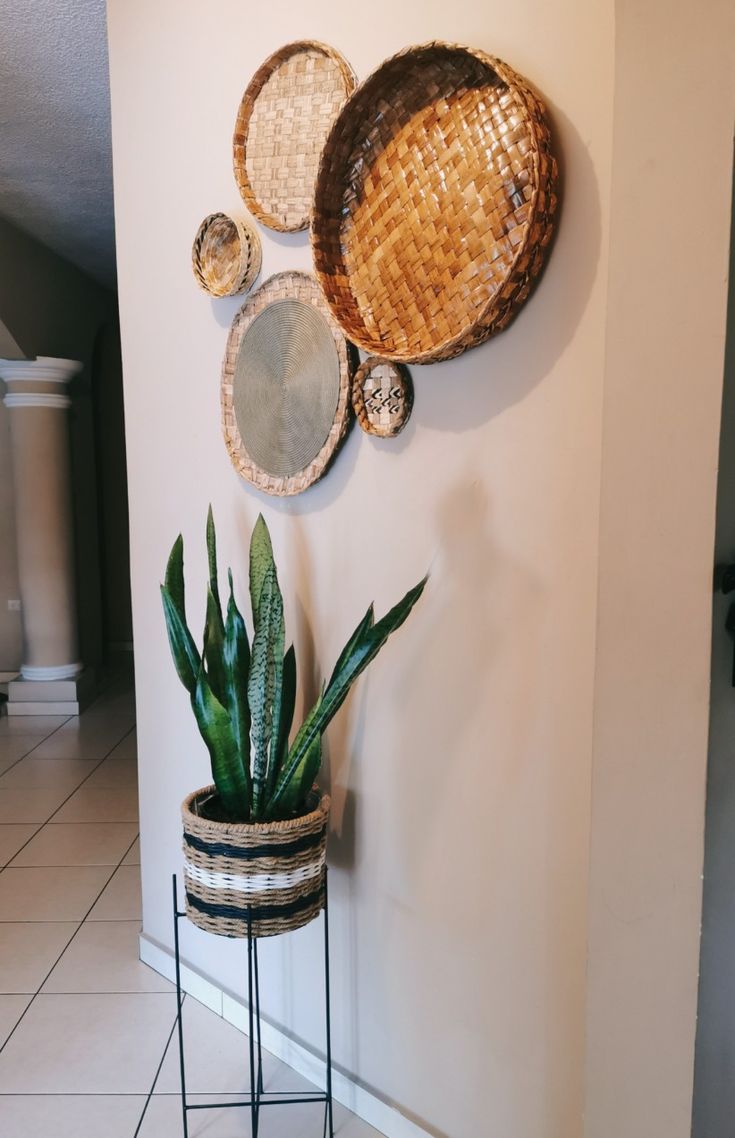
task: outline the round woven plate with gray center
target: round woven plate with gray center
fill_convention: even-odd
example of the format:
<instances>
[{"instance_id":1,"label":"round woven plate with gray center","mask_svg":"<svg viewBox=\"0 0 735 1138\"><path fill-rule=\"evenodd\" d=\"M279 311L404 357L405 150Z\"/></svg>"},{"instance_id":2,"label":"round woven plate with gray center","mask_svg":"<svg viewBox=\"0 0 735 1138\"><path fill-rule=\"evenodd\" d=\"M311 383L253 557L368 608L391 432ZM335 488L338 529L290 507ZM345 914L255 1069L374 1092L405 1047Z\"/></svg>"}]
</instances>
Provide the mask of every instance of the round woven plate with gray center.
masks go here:
<instances>
[{"instance_id":1,"label":"round woven plate with gray center","mask_svg":"<svg viewBox=\"0 0 735 1138\"><path fill-rule=\"evenodd\" d=\"M296 474L316 458L327 439L338 405L340 389L339 360L335 343L327 323L315 308L298 299L286 299L270 305L253 322L242 337L235 372L233 394L235 413L241 438L252 459L270 475L287 477Z\"/></svg>"},{"instance_id":2,"label":"round woven plate with gray center","mask_svg":"<svg viewBox=\"0 0 735 1138\"><path fill-rule=\"evenodd\" d=\"M284 272L271 277L245 301L232 323L223 367L221 391L223 433L229 454L237 472L266 493L289 496L303 491L325 473L344 437L351 420L351 356L348 345L325 302L316 280L304 272Z\"/></svg>"}]
</instances>

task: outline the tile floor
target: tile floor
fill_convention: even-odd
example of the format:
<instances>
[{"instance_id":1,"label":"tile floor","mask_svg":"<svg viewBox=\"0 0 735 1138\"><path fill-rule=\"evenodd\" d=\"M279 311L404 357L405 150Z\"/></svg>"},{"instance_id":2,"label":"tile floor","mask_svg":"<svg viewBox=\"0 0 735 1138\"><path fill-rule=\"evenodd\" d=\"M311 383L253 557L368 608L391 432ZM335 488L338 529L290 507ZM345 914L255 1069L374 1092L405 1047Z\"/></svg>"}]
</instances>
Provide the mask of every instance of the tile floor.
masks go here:
<instances>
[{"instance_id":1,"label":"tile floor","mask_svg":"<svg viewBox=\"0 0 735 1138\"><path fill-rule=\"evenodd\" d=\"M182 1135L175 1027L175 997L171 984L139 961L140 881L137 817L137 764L132 683L119 675L81 717L0 717L0 1135L4 1138L178 1138ZM186 1057L191 1102L232 1101L245 1090L245 1036L188 996L183 1011L197 1046ZM261 1114L260 1138L322 1138L323 1107L316 1105L270 1108ZM248 1111L236 1109L192 1111L189 1115L190 1138L233 1138L250 1134ZM264 1054L265 1089L314 1089L268 1053ZM378 1138L378 1133L335 1103L335 1126L339 1138Z\"/></svg>"}]
</instances>

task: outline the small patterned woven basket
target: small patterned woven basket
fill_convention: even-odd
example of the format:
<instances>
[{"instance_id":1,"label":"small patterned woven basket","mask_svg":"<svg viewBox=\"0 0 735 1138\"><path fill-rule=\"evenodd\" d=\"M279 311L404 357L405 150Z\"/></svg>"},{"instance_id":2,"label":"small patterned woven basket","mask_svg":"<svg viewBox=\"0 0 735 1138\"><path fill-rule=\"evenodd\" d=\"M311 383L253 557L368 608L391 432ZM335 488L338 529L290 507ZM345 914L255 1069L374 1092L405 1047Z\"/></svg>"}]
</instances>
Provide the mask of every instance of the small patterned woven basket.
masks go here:
<instances>
[{"instance_id":1,"label":"small patterned woven basket","mask_svg":"<svg viewBox=\"0 0 735 1138\"><path fill-rule=\"evenodd\" d=\"M345 59L335 49L316 41L301 41L285 45L272 54L259 68L245 91L238 111L233 140L233 161L235 178L246 205L261 223L277 231L290 232L307 228L320 153L335 116L356 84L354 73Z\"/></svg>"},{"instance_id":2,"label":"small patterned woven basket","mask_svg":"<svg viewBox=\"0 0 735 1138\"><path fill-rule=\"evenodd\" d=\"M254 937L272 936L302 927L316 917L324 906L326 847L330 799L315 787L309 796L309 812L300 817L278 822L242 824L212 821L197 814L197 804L217 791L211 786L193 792L182 804L184 869L187 917L196 925L206 931L232 938L247 938L249 926Z\"/></svg>"},{"instance_id":3,"label":"small patterned woven basket","mask_svg":"<svg viewBox=\"0 0 735 1138\"><path fill-rule=\"evenodd\" d=\"M261 265L261 243L255 227L246 221L218 211L206 217L200 226L192 246L192 266L195 278L201 289L213 297L224 297L246 292L254 283L258 276Z\"/></svg>"},{"instance_id":4,"label":"small patterned woven basket","mask_svg":"<svg viewBox=\"0 0 735 1138\"><path fill-rule=\"evenodd\" d=\"M503 62L480 51L458 45L435 42L405 50L384 62L350 96L336 119L322 152L315 189L311 234L316 274L332 313L350 341L368 353L408 363L429 363L454 357L505 328L528 296L543 266L552 236L556 207L557 170L544 106L523 79Z\"/></svg>"},{"instance_id":5,"label":"small patterned woven basket","mask_svg":"<svg viewBox=\"0 0 735 1138\"><path fill-rule=\"evenodd\" d=\"M367 433L381 438L390 438L399 434L409 420L413 405L413 386L407 369L400 364L375 357L369 357L357 369L353 380L352 395L353 408L360 427Z\"/></svg>"}]
</instances>

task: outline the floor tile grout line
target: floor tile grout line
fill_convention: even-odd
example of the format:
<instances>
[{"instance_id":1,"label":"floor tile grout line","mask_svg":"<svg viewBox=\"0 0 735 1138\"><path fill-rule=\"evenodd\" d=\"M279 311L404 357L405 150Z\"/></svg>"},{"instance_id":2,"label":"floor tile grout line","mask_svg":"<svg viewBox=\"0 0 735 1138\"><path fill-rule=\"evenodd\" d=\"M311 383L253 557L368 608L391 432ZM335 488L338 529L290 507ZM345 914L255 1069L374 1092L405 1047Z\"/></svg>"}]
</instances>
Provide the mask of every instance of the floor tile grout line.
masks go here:
<instances>
[{"instance_id":1,"label":"floor tile grout line","mask_svg":"<svg viewBox=\"0 0 735 1138\"><path fill-rule=\"evenodd\" d=\"M130 851L137 840L137 836L131 843L116 866L112 869L111 873L89 907L87 911L51 967L42 980L38 988L9 1034L0 1046L0 1056L41 992L43 987L88 918L90 914L121 865L124 858ZM17 923L36 923L34 922L13 922Z\"/></svg>"},{"instance_id":2,"label":"floor tile grout line","mask_svg":"<svg viewBox=\"0 0 735 1138\"><path fill-rule=\"evenodd\" d=\"M64 720L64 723L60 724L47 735L42 738L27 752L20 756L7 768L2 773L3 775L7 773L26 758L31 756L34 750L35 750L59 731L74 716L71 716ZM9 733L8 737L12 737Z\"/></svg>"},{"instance_id":3,"label":"floor tile grout line","mask_svg":"<svg viewBox=\"0 0 735 1138\"><path fill-rule=\"evenodd\" d=\"M135 729L135 723L122 737L118 742L113 745L85 777L69 794L43 823L37 833L47 825L51 823L53 819L63 807L86 782L109 756L113 750L131 734ZM16 853L11 861L0 869L0 876L8 868L10 868L14 859L29 843L37 835L35 833Z\"/></svg>"},{"instance_id":4,"label":"floor tile grout line","mask_svg":"<svg viewBox=\"0 0 735 1138\"><path fill-rule=\"evenodd\" d=\"M180 1006L175 1017L171 1030L165 1044L161 1058L157 1068L137 1126L133 1134L133 1138L138 1138L139 1133L149 1106L151 1100L153 1096L156 1084L159 1077L178 1022L178 1015L183 1013L183 1008L186 998L186 992L182 997Z\"/></svg>"}]
</instances>

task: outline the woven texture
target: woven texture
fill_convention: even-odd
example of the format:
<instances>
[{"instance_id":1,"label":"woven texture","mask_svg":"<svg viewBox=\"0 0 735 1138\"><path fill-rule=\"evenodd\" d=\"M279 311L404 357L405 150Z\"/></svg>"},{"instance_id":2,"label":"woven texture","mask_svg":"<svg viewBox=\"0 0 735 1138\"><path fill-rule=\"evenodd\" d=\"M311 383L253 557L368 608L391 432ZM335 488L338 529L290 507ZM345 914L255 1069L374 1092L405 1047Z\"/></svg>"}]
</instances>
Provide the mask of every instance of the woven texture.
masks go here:
<instances>
[{"instance_id":1,"label":"woven texture","mask_svg":"<svg viewBox=\"0 0 735 1138\"><path fill-rule=\"evenodd\" d=\"M251 211L264 225L279 231L298 231L308 227L313 190L321 151L335 117L355 86L355 77L349 65L339 53L326 45L313 41L301 41L284 46L268 58L260 67L245 91L238 111L233 140L234 173L242 196Z\"/></svg>"},{"instance_id":2,"label":"woven texture","mask_svg":"<svg viewBox=\"0 0 735 1138\"><path fill-rule=\"evenodd\" d=\"M214 298L244 293L255 283L261 267L261 242L255 227L243 219L231 217L219 211L206 217L200 226L192 247L192 266L195 278L202 289Z\"/></svg>"},{"instance_id":3,"label":"woven texture","mask_svg":"<svg viewBox=\"0 0 735 1138\"><path fill-rule=\"evenodd\" d=\"M543 105L511 67L481 52L456 45L433 43L401 52L384 63L355 91L340 113L324 147L316 185L312 223L312 244L317 275L327 300L347 337L366 351L406 362L428 363L453 357L506 327L529 294L550 243L556 206L557 170Z\"/></svg>"},{"instance_id":4,"label":"woven texture","mask_svg":"<svg viewBox=\"0 0 735 1138\"><path fill-rule=\"evenodd\" d=\"M330 799L315 788L310 797L310 812L301 817L281 822L241 824L212 821L197 815L197 803L216 792L214 785L194 792L182 804L184 868L187 916L196 925L206 931L233 938L247 938L249 928L255 937L274 936L303 926L316 917L324 906L324 894L327 832Z\"/></svg>"},{"instance_id":5,"label":"woven texture","mask_svg":"<svg viewBox=\"0 0 735 1138\"><path fill-rule=\"evenodd\" d=\"M324 474L342 442L350 422L351 355L345 339L325 303L316 281L306 273L286 272L272 277L250 296L236 316L229 335L221 382L222 423L226 446L236 471L261 490L273 495L292 495L303 491Z\"/></svg>"},{"instance_id":6,"label":"woven texture","mask_svg":"<svg viewBox=\"0 0 735 1138\"><path fill-rule=\"evenodd\" d=\"M371 356L361 364L355 373L352 390L352 402L358 423L366 433L386 438L396 436L408 422L413 404L413 389L409 374L401 364Z\"/></svg>"}]
</instances>

